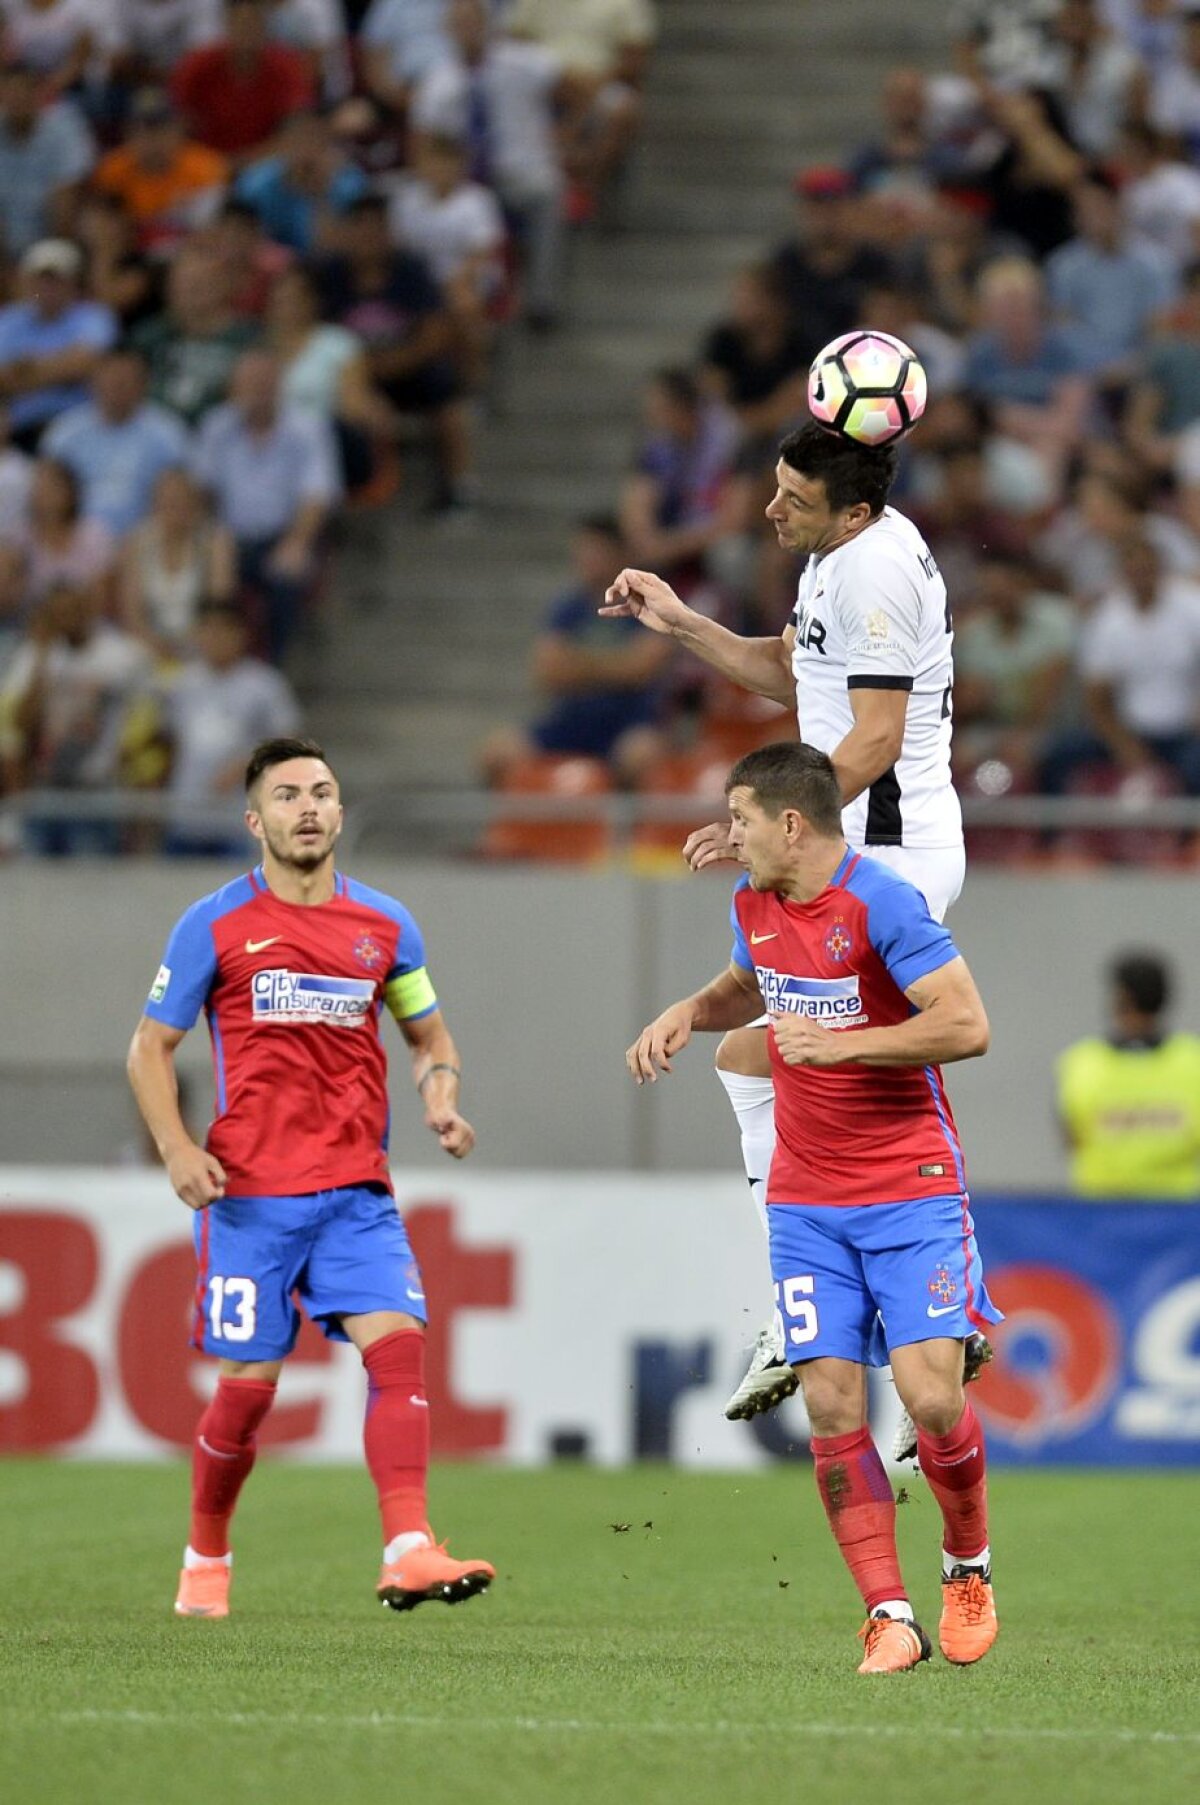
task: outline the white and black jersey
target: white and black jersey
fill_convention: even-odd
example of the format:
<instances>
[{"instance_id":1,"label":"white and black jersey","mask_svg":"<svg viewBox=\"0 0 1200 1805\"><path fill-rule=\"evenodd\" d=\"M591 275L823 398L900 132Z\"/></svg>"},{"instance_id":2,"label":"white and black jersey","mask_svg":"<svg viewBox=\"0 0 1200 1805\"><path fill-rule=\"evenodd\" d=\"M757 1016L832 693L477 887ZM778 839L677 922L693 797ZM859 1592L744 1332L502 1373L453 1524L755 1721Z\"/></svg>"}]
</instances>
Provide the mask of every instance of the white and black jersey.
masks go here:
<instances>
[{"instance_id":1,"label":"white and black jersey","mask_svg":"<svg viewBox=\"0 0 1200 1805\"><path fill-rule=\"evenodd\" d=\"M913 523L889 506L863 532L828 553L811 555L801 577L793 623L797 712L802 740L830 754L854 727L850 693L857 688L887 688L909 692L900 759L844 810L844 831L852 847L961 848L963 821L950 770L953 629L945 585L932 554Z\"/></svg>"}]
</instances>

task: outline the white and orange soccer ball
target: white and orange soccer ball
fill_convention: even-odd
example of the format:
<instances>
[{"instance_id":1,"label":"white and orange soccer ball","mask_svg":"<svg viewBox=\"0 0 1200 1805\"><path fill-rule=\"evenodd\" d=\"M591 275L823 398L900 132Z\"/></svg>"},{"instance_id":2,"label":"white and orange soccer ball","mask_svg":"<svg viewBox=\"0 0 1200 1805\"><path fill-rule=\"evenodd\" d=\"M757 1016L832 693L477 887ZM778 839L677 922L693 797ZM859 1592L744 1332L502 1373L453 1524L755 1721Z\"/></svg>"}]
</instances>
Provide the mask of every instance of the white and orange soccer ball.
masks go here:
<instances>
[{"instance_id":1,"label":"white and orange soccer ball","mask_svg":"<svg viewBox=\"0 0 1200 1805\"><path fill-rule=\"evenodd\" d=\"M811 415L820 426L867 446L882 446L900 438L916 424L926 408L928 380L918 356L905 342L889 334L865 328L842 335L825 346L814 359L809 372L808 398Z\"/></svg>"}]
</instances>

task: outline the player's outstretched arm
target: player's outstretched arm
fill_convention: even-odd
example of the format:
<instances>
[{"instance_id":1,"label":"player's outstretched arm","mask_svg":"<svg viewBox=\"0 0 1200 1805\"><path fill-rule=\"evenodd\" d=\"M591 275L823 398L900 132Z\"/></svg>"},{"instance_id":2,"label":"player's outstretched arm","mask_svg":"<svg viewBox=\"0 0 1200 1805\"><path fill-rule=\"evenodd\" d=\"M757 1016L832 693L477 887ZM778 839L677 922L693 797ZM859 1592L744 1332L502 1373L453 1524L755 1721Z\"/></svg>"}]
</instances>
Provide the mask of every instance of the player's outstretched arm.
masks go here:
<instances>
[{"instance_id":1,"label":"player's outstretched arm","mask_svg":"<svg viewBox=\"0 0 1200 1805\"><path fill-rule=\"evenodd\" d=\"M656 1082L660 1071L670 1074L672 1058L688 1044L694 1032L724 1032L754 1020L762 1011L762 999L754 975L733 963L699 993L672 1005L648 1025L626 1053L626 1064L637 1085Z\"/></svg>"},{"instance_id":2,"label":"player's outstretched arm","mask_svg":"<svg viewBox=\"0 0 1200 1805\"><path fill-rule=\"evenodd\" d=\"M414 1019L400 1021L401 1030L411 1050L413 1082L424 1105L426 1126L436 1135L442 1148L455 1159L464 1159L475 1146L475 1131L458 1109L461 1064L457 1048L439 1008Z\"/></svg>"},{"instance_id":3,"label":"player's outstretched arm","mask_svg":"<svg viewBox=\"0 0 1200 1805\"><path fill-rule=\"evenodd\" d=\"M739 636L688 607L662 578L651 572L628 568L622 570L606 592L605 604L598 612L605 617L631 617L652 631L669 636L741 687L792 707L795 703L795 688L788 637L747 639Z\"/></svg>"},{"instance_id":4,"label":"player's outstretched arm","mask_svg":"<svg viewBox=\"0 0 1200 1805\"><path fill-rule=\"evenodd\" d=\"M143 1015L134 1034L127 1059L127 1071L138 1107L166 1168L169 1179L177 1195L190 1209L201 1210L225 1195L226 1174L217 1158L193 1140L180 1114L174 1057L185 1032Z\"/></svg>"},{"instance_id":5,"label":"player's outstretched arm","mask_svg":"<svg viewBox=\"0 0 1200 1805\"><path fill-rule=\"evenodd\" d=\"M986 1011L966 962L959 956L916 982L904 991L918 1012L900 1025L856 1030L827 1030L802 1017L789 1015L771 1018L778 1054L787 1065L830 1066L852 1062L878 1066L942 1065L984 1055L988 1049L990 1032Z\"/></svg>"}]
</instances>

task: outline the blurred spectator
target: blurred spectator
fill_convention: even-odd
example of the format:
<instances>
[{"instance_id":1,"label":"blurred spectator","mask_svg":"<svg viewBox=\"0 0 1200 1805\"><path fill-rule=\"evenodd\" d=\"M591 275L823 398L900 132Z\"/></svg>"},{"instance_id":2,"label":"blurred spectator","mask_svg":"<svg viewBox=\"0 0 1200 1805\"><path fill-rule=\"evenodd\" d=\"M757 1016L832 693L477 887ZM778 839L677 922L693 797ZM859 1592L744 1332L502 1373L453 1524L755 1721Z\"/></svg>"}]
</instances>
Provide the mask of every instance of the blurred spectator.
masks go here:
<instances>
[{"instance_id":1,"label":"blurred spectator","mask_svg":"<svg viewBox=\"0 0 1200 1805\"><path fill-rule=\"evenodd\" d=\"M701 351L702 381L710 394L734 412L745 439L767 443L765 462L774 463L768 442L807 412L807 377L812 354L791 316L778 274L773 265L761 264L744 269L735 280L729 314L712 329Z\"/></svg>"},{"instance_id":2,"label":"blurred spectator","mask_svg":"<svg viewBox=\"0 0 1200 1805\"><path fill-rule=\"evenodd\" d=\"M192 425L226 396L232 371L239 356L259 335L254 324L237 316L231 306L228 270L216 253L201 242L192 241L180 248L169 269L166 310L137 327L131 341L147 362L153 399Z\"/></svg>"},{"instance_id":3,"label":"blurred spectator","mask_svg":"<svg viewBox=\"0 0 1200 1805\"><path fill-rule=\"evenodd\" d=\"M1200 261L1189 269L1182 298L1162 322L1164 329L1149 338L1138 361L1124 420L1124 433L1127 444L1150 469L1164 473L1173 467L1181 434L1200 417Z\"/></svg>"},{"instance_id":4,"label":"blurred spectator","mask_svg":"<svg viewBox=\"0 0 1200 1805\"><path fill-rule=\"evenodd\" d=\"M283 673L248 654L247 624L236 605L228 601L206 600L197 609L192 637L195 651L167 690L163 722L171 750L167 794L176 806L164 850L172 855L217 857L240 853L246 844L240 804L246 758L261 740L293 734L300 728L300 707ZM194 811L230 804L228 829L194 823Z\"/></svg>"},{"instance_id":5,"label":"blurred spectator","mask_svg":"<svg viewBox=\"0 0 1200 1805\"><path fill-rule=\"evenodd\" d=\"M1120 551L1122 543L1138 533L1150 541L1167 572L1200 579L1200 542L1181 520L1161 511L1150 511L1151 486L1145 469L1114 447L1106 450L1103 459L1096 453L1075 479L1071 505L1055 517L1038 540L1035 548L1040 559L1057 572L1076 598L1089 605L1120 580Z\"/></svg>"},{"instance_id":6,"label":"blurred spectator","mask_svg":"<svg viewBox=\"0 0 1200 1805\"><path fill-rule=\"evenodd\" d=\"M309 68L315 87L323 99L333 102L344 98L351 91L352 75L347 36L347 23L340 0L268 0L268 34L272 42L291 47L300 54Z\"/></svg>"},{"instance_id":7,"label":"blurred spectator","mask_svg":"<svg viewBox=\"0 0 1200 1805\"><path fill-rule=\"evenodd\" d=\"M963 379L967 391L991 403L1000 430L1040 451L1052 464L1060 462L1081 438L1090 389L1080 373L1083 358L1073 335L1065 328L1051 325L1046 316L1042 277L1034 263L1007 257L987 267L979 280L979 328L968 338Z\"/></svg>"},{"instance_id":8,"label":"blurred spectator","mask_svg":"<svg viewBox=\"0 0 1200 1805\"><path fill-rule=\"evenodd\" d=\"M996 503L989 475L986 446L981 436L974 435L946 442L938 450L926 472L924 493L911 507L911 515L929 544L945 579L947 593L957 603L974 592L980 578L980 571L991 555L1014 557L1023 550L1028 531L1027 521Z\"/></svg>"},{"instance_id":9,"label":"blurred spectator","mask_svg":"<svg viewBox=\"0 0 1200 1805\"><path fill-rule=\"evenodd\" d=\"M222 0L120 0L124 37L121 71L124 81L132 85L165 82L190 50L220 41L224 27Z\"/></svg>"},{"instance_id":10,"label":"blurred spectator","mask_svg":"<svg viewBox=\"0 0 1200 1805\"><path fill-rule=\"evenodd\" d=\"M119 600L122 623L161 661L179 660L185 653L200 604L206 601L225 602L233 598L236 582L236 547L228 530L213 519L201 492L186 469L169 466L156 480L150 514L124 538L119 571Z\"/></svg>"},{"instance_id":11,"label":"blurred spectator","mask_svg":"<svg viewBox=\"0 0 1200 1805\"><path fill-rule=\"evenodd\" d=\"M42 107L40 78L36 71L16 62L0 69L0 246L9 257L17 257L47 233L68 229L79 188L94 164L95 146L83 117L68 100Z\"/></svg>"},{"instance_id":12,"label":"blurred spectator","mask_svg":"<svg viewBox=\"0 0 1200 1805\"><path fill-rule=\"evenodd\" d=\"M1042 87L1052 84L1058 65L1051 29L1062 0L954 0L949 16L956 66L973 78L983 78L1006 90Z\"/></svg>"},{"instance_id":13,"label":"blurred spectator","mask_svg":"<svg viewBox=\"0 0 1200 1805\"><path fill-rule=\"evenodd\" d=\"M905 285L913 289L933 325L960 338L976 323L977 289L984 267L1002 257L1026 255L1025 243L1011 234L999 233L991 228L989 203L981 192L944 192L919 241L905 250L901 262Z\"/></svg>"},{"instance_id":14,"label":"blurred spectator","mask_svg":"<svg viewBox=\"0 0 1200 1805\"><path fill-rule=\"evenodd\" d=\"M1200 792L1200 583L1164 570L1159 553L1143 535L1133 535L1121 544L1121 582L1101 600L1088 622L1078 653L1078 667L1084 682L1089 726L1063 733L1049 749L1042 769L1042 787L1052 794L1062 794L1082 767L1102 764L1130 774L1160 765L1172 770L1190 795Z\"/></svg>"},{"instance_id":15,"label":"blurred spectator","mask_svg":"<svg viewBox=\"0 0 1200 1805\"><path fill-rule=\"evenodd\" d=\"M86 398L86 385L101 357L116 337L116 321L108 308L79 296L83 259L77 246L66 240L49 239L32 246L21 259L21 299L0 309L0 397L7 401L13 439L25 449L34 449L45 425Z\"/></svg>"},{"instance_id":16,"label":"blurred spectator","mask_svg":"<svg viewBox=\"0 0 1200 1805\"><path fill-rule=\"evenodd\" d=\"M104 788L118 782L121 771L123 729L132 706L149 681L147 652L132 636L101 619L99 601L92 587L56 587L43 599L9 667L0 697L0 738L14 747L22 779L29 788ZM116 851L118 840L113 824L101 821L58 821L34 815L25 821L30 849L49 855Z\"/></svg>"},{"instance_id":17,"label":"blurred spectator","mask_svg":"<svg viewBox=\"0 0 1200 1805\"><path fill-rule=\"evenodd\" d=\"M1062 716L1077 633L1076 615L1069 600L1040 586L1035 568L1025 558L989 550L982 559L955 642L954 720L956 756L973 763L984 757L996 757L1031 775L1047 738Z\"/></svg>"},{"instance_id":18,"label":"blurred spectator","mask_svg":"<svg viewBox=\"0 0 1200 1805\"><path fill-rule=\"evenodd\" d=\"M86 262L86 289L91 298L107 306L115 316L122 336L160 308L165 275L164 265L139 248L136 223L119 197L91 188L80 199L75 218L76 235L84 249Z\"/></svg>"},{"instance_id":19,"label":"blurred spectator","mask_svg":"<svg viewBox=\"0 0 1200 1805\"><path fill-rule=\"evenodd\" d=\"M149 511L155 482L166 467L186 462L190 454L188 433L175 417L146 398L147 374L144 359L132 348L118 348L106 354L98 365L92 383L92 398L58 418L42 442L45 452L69 466L80 484L83 513L119 536L134 527Z\"/></svg>"},{"instance_id":20,"label":"blurred spectator","mask_svg":"<svg viewBox=\"0 0 1200 1805\"><path fill-rule=\"evenodd\" d=\"M388 226L388 202L380 196L368 195L350 207L342 236L343 254L326 262L319 271L326 315L357 334L366 347L369 376L397 412L425 416L433 428L438 465L435 509L454 513L468 506L472 498L470 423L452 360L453 326L442 295L423 259L392 244Z\"/></svg>"},{"instance_id":21,"label":"blurred spectator","mask_svg":"<svg viewBox=\"0 0 1200 1805\"><path fill-rule=\"evenodd\" d=\"M1075 237L1052 253L1044 268L1050 306L1060 322L1074 331L1083 367L1106 382L1125 381L1131 373L1133 356L1156 314L1171 300L1171 284L1160 263L1144 251L1124 245L1120 205L1115 184L1099 170L1091 170L1074 190Z\"/></svg>"},{"instance_id":22,"label":"blurred spectator","mask_svg":"<svg viewBox=\"0 0 1200 1805\"><path fill-rule=\"evenodd\" d=\"M882 128L881 135L860 145L848 159L847 170L857 193L874 196L916 197L927 201L934 193L938 172L928 128L929 112L926 75L918 68L897 65L886 72L881 89L879 111Z\"/></svg>"},{"instance_id":23,"label":"blurred spectator","mask_svg":"<svg viewBox=\"0 0 1200 1805\"><path fill-rule=\"evenodd\" d=\"M1070 198L1075 184L1087 169L1087 160L1069 143L1061 110L1051 94L984 90L983 99L987 116L1002 145L980 183L989 203L992 230L1020 238L1029 254L1040 259L1070 238L1072 224Z\"/></svg>"},{"instance_id":24,"label":"blurred spectator","mask_svg":"<svg viewBox=\"0 0 1200 1805\"><path fill-rule=\"evenodd\" d=\"M505 209L521 251L527 320L535 329L553 326L561 310L563 269L563 174L557 144L557 131L574 129L582 98L555 55L539 45L496 36L485 0L450 0L447 18L455 53L437 64L422 78L412 101L412 125L419 131L460 138L469 146L472 178L495 189Z\"/></svg>"},{"instance_id":25,"label":"blurred spectator","mask_svg":"<svg viewBox=\"0 0 1200 1805\"><path fill-rule=\"evenodd\" d=\"M1139 55L1112 30L1106 22L1100 0L1062 0L1054 24L1054 34L1061 48L1062 64L1055 87L1063 109L1064 121L1071 143L1090 158L1103 159L1113 156L1123 122L1143 112L1146 95L1146 75Z\"/></svg>"},{"instance_id":26,"label":"blurred spectator","mask_svg":"<svg viewBox=\"0 0 1200 1805\"><path fill-rule=\"evenodd\" d=\"M292 253L266 235L256 210L247 203L234 199L227 199L204 239L204 246L216 259L225 277L224 295L232 311L241 319L258 320L264 311L271 288L277 276L294 262Z\"/></svg>"},{"instance_id":27,"label":"blurred spectator","mask_svg":"<svg viewBox=\"0 0 1200 1805\"><path fill-rule=\"evenodd\" d=\"M1071 1186L1078 1195L1097 1198L1200 1199L1200 1036L1167 1032L1164 1019L1172 1001L1173 981L1168 963L1156 952L1126 951L1108 965L1108 1030L1105 1036L1080 1040L1065 1050L1056 1063L1057 1108L1065 1137L1071 1150Z\"/></svg>"},{"instance_id":28,"label":"blurred spectator","mask_svg":"<svg viewBox=\"0 0 1200 1805\"><path fill-rule=\"evenodd\" d=\"M407 108L415 85L433 68L454 54L447 24L448 0L371 0L359 33L365 86L370 94L392 113L403 114Z\"/></svg>"},{"instance_id":29,"label":"blurred spectator","mask_svg":"<svg viewBox=\"0 0 1200 1805\"><path fill-rule=\"evenodd\" d=\"M1155 129L1183 142L1189 158L1194 160L1200 153L1200 5L1194 0L1188 0L1182 8L1182 32L1178 57L1162 69L1153 81L1147 110L1149 122Z\"/></svg>"},{"instance_id":30,"label":"blurred spectator","mask_svg":"<svg viewBox=\"0 0 1200 1805\"><path fill-rule=\"evenodd\" d=\"M624 485L620 505L621 528L632 561L672 576L672 580L697 580L702 573L704 556L732 527L729 493L738 431L730 414L718 404L705 400L694 377L685 369L663 369L653 378L646 392L645 411L647 431L633 472Z\"/></svg>"},{"instance_id":31,"label":"blurred spectator","mask_svg":"<svg viewBox=\"0 0 1200 1805\"><path fill-rule=\"evenodd\" d=\"M1131 122L1122 136L1121 160L1125 181L1120 193L1122 215L1126 225L1128 246L1156 254L1177 281L1200 255L1200 171L1175 158L1163 137L1149 127Z\"/></svg>"},{"instance_id":32,"label":"blurred spectator","mask_svg":"<svg viewBox=\"0 0 1200 1805\"><path fill-rule=\"evenodd\" d=\"M224 39L192 50L174 70L170 86L173 100L199 141L237 161L266 145L294 112L312 107L315 85L303 58L289 47L269 41L269 10L264 0L227 0Z\"/></svg>"},{"instance_id":33,"label":"blurred spectator","mask_svg":"<svg viewBox=\"0 0 1200 1805\"><path fill-rule=\"evenodd\" d=\"M25 520L32 480L33 463L27 454L8 442L9 423L7 410L0 406L0 540L10 539Z\"/></svg>"},{"instance_id":34,"label":"blurred spectator","mask_svg":"<svg viewBox=\"0 0 1200 1805\"><path fill-rule=\"evenodd\" d=\"M859 324L861 303L867 288L887 280L891 268L882 253L861 243L856 221L851 178L844 170L833 166L814 166L799 171L794 181L799 225L796 235L777 248L771 261L809 359L829 340Z\"/></svg>"},{"instance_id":35,"label":"blurred spectator","mask_svg":"<svg viewBox=\"0 0 1200 1805\"><path fill-rule=\"evenodd\" d=\"M1132 49L1153 75L1177 59L1182 29L1181 0L1103 0L1102 14L1121 41Z\"/></svg>"},{"instance_id":36,"label":"blurred spectator","mask_svg":"<svg viewBox=\"0 0 1200 1805\"><path fill-rule=\"evenodd\" d=\"M3 0L3 21L7 54L38 72L43 100L55 99L68 92L103 91L124 37L117 0Z\"/></svg>"},{"instance_id":37,"label":"blurred spectator","mask_svg":"<svg viewBox=\"0 0 1200 1805\"><path fill-rule=\"evenodd\" d=\"M334 225L349 206L367 192L368 180L361 170L348 160L334 140L327 120L315 112L302 112L294 115L281 130L278 153L248 165L237 180L235 195L255 209L268 236L300 255L337 248L333 238Z\"/></svg>"},{"instance_id":38,"label":"blurred spectator","mask_svg":"<svg viewBox=\"0 0 1200 1805\"><path fill-rule=\"evenodd\" d=\"M196 471L212 498L217 516L237 543L239 579L264 605L266 642L271 658L279 663L287 649L314 580L321 534L340 491L336 449L328 425L312 415L282 404L279 361L265 351L244 352L235 368L229 402L207 414L199 431Z\"/></svg>"},{"instance_id":39,"label":"blurred spectator","mask_svg":"<svg viewBox=\"0 0 1200 1805\"><path fill-rule=\"evenodd\" d=\"M12 540L23 556L30 599L38 602L53 588L93 586L102 600L108 600L110 578L118 551L114 534L101 520L85 517L81 509L79 482L71 466L45 455L35 462L27 518Z\"/></svg>"},{"instance_id":40,"label":"blurred spectator","mask_svg":"<svg viewBox=\"0 0 1200 1805\"><path fill-rule=\"evenodd\" d=\"M607 760L620 780L632 785L665 745L657 724L663 701L662 679L674 653L671 640L660 635L634 635L622 630L633 622L598 617L606 587L626 557L618 522L608 517L591 517L578 523L572 545L575 584L551 606L532 649L532 682L550 701L549 709L526 729L500 729L481 747L480 760L487 782L500 785L512 764L537 752L571 754Z\"/></svg>"},{"instance_id":41,"label":"blurred spectator","mask_svg":"<svg viewBox=\"0 0 1200 1805\"><path fill-rule=\"evenodd\" d=\"M28 584L24 557L17 546L0 540L0 695L13 660L24 638L29 616ZM5 743L6 725L3 704L0 702L0 795L5 792L14 749ZM11 735L11 723L7 723L7 731Z\"/></svg>"},{"instance_id":42,"label":"blurred spectator","mask_svg":"<svg viewBox=\"0 0 1200 1805\"><path fill-rule=\"evenodd\" d=\"M516 0L503 19L511 36L531 40L549 50L585 98L563 150L567 171L582 189L584 202L595 197L616 174L628 156L640 126L643 109L641 93L650 51L658 31L652 0Z\"/></svg>"},{"instance_id":43,"label":"blurred spectator","mask_svg":"<svg viewBox=\"0 0 1200 1805\"><path fill-rule=\"evenodd\" d=\"M120 199L135 222L140 245L161 248L171 244L191 230L210 221L221 202L229 174L225 158L215 150L186 138L183 125L165 90L146 87L132 96L126 142L103 157L93 177L97 188Z\"/></svg>"},{"instance_id":44,"label":"blurred spectator","mask_svg":"<svg viewBox=\"0 0 1200 1805\"><path fill-rule=\"evenodd\" d=\"M393 189L389 217L394 238L426 261L441 288L454 324L460 366L469 389L482 389L492 331L490 311L504 291L506 230L503 216L492 190L469 179L467 150L461 140L427 133L416 141L412 174L401 177Z\"/></svg>"},{"instance_id":45,"label":"blurred spectator","mask_svg":"<svg viewBox=\"0 0 1200 1805\"><path fill-rule=\"evenodd\" d=\"M301 267L283 272L274 284L266 317L266 344L280 362L283 402L319 418L334 431L338 442L344 484L351 492L367 485L374 471L376 442L396 439L400 418L385 396L372 384L364 344L353 331L321 319L319 289L313 276Z\"/></svg>"}]
</instances>

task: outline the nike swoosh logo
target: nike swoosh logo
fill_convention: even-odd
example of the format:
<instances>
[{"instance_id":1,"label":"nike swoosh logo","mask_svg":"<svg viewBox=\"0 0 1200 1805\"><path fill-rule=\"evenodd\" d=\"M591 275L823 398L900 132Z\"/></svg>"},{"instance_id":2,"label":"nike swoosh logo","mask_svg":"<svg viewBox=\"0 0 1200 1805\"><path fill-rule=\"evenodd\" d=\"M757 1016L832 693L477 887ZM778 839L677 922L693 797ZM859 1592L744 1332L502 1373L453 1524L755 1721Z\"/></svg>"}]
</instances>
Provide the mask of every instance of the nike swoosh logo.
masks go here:
<instances>
[{"instance_id":1,"label":"nike swoosh logo","mask_svg":"<svg viewBox=\"0 0 1200 1805\"><path fill-rule=\"evenodd\" d=\"M238 1458L237 1454L224 1452L211 1447L204 1436L200 1435L198 1439L200 1448L207 1454L214 1458L227 1461L231 1461Z\"/></svg>"},{"instance_id":2,"label":"nike swoosh logo","mask_svg":"<svg viewBox=\"0 0 1200 1805\"><path fill-rule=\"evenodd\" d=\"M774 932L769 934L762 935L752 932L751 937L751 945L755 946L778 937L778 933Z\"/></svg>"},{"instance_id":3,"label":"nike swoosh logo","mask_svg":"<svg viewBox=\"0 0 1200 1805\"><path fill-rule=\"evenodd\" d=\"M411 1405L419 1407L428 1408L428 1400L415 1394L411 1394L409 1401Z\"/></svg>"},{"instance_id":4,"label":"nike swoosh logo","mask_svg":"<svg viewBox=\"0 0 1200 1805\"><path fill-rule=\"evenodd\" d=\"M406 1289L406 1296L409 1300L416 1301L425 1301L425 1294L421 1291Z\"/></svg>"},{"instance_id":5,"label":"nike swoosh logo","mask_svg":"<svg viewBox=\"0 0 1200 1805\"><path fill-rule=\"evenodd\" d=\"M927 1313L930 1318L937 1318L955 1312L960 1308L957 1304L952 1304L942 1307L936 1307L931 1305L927 1307Z\"/></svg>"},{"instance_id":6,"label":"nike swoosh logo","mask_svg":"<svg viewBox=\"0 0 1200 1805\"><path fill-rule=\"evenodd\" d=\"M283 936L277 935L260 941L254 941L247 939L245 943L245 950L247 954L253 954L264 950L279 941Z\"/></svg>"}]
</instances>

